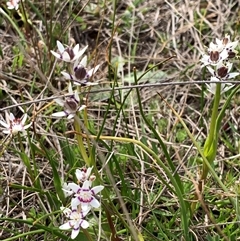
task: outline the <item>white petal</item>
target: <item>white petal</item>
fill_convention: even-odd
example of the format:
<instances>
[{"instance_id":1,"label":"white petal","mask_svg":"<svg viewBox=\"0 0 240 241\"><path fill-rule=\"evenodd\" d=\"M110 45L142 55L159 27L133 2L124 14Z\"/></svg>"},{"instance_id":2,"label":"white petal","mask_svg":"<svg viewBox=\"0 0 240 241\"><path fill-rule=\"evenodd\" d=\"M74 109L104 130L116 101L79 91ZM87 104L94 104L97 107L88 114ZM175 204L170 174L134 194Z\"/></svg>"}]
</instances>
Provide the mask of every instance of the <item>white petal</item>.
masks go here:
<instances>
[{"instance_id":1,"label":"white petal","mask_svg":"<svg viewBox=\"0 0 240 241\"><path fill-rule=\"evenodd\" d=\"M64 193L64 196L67 197L71 196L73 193L72 191L67 190L63 188L62 189Z\"/></svg>"},{"instance_id":2,"label":"white petal","mask_svg":"<svg viewBox=\"0 0 240 241\"><path fill-rule=\"evenodd\" d=\"M227 79L229 79L234 78L240 74L240 73L230 73Z\"/></svg>"},{"instance_id":3,"label":"white petal","mask_svg":"<svg viewBox=\"0 0 240 241\"><path fill-rule=\"evenodd\" d=\"M75 172L76 178L79 180L77 181L81 181L83 177L81 169L80 171L78 168Z\"/></svg>"},{"instance_id":4,"label":"white petal","mask_svg":"<svg viewBox=\"0 0 240 241\"><path fill-rule=\"evenodd\" d=\"M62 112L57 112L52 114L53 117L62 117L66 116L66 114L63 110Z\"/></svg>"},{"instance_id":5,"label":"white petal","mask_svg":"<svg viewBox=\"0 0 240 241\"><path fill-rule=\"evenodd\" d=\"M25 130L29 128L32 124L32 122L30 123L29 124L24 126L23 129Z\"/></svg>"},{"instance_id":6,"label":"white petal","mask_svg":"<svg viewBox=\"0 0 240 241\"><path fill-rule=\"evenodd\" d=\"M218 44L219 46L222 45L222 40L221 40L217 38L216 39L217 46Z\"/></svg>"},{"instance_id":7,"label":"white petal","mask_svg":"<svg viewBox=\"0 0 240 241\"><path fill-rule=\"evenodd\" d=\"M103 190L104 188L104 186L100 185L99 186L93 187L92 190L94 193L95 194L96 194Z\"/></svg>"},{"instance_id":8,"label":"white petal","mask_svg":"<svg viewBox=\"0 0 240 241\"><path fill-rule=\"evenodd\" d=\"M226 85L224 89L223 88L222 93L227 92L229 90L233 87L235 86L233 85L226 86L228 85Z\"/></svg>"},{"instance_id":9,"label":"white petal","mask_svg":"<svg viewBox=\"0 0 240 241\"><path fill-rule=\"evenodd\" d=\"M226 65L227 69L228 67L228 71L229 73L232 68L233 64L233 63L228 62Z\"/></svg>"},{"instance_id":10,"label":"white petal","mask_svg":"<svg viewBox=\"0 0 240 241\"><path fill-rule=\"evenodd\" d=\"M75 199L74 197L71 201L71 205L72 209L77 209L77 208L80 203L80 202L77 197ZM82 208L83 208L83 207L82 206Z\"/></svg>"},{"instance_id":11,"label":"white petal","mask_svg":"<svg viewBox=\"0 0 240 241\"><path fill-rule=\"evenodd\" d=\"M78 227L78 229L74 230L76 229L73 229L71 235L71 239L75 239L78 235L80 230Z\"/></svg>"},{"instance_id":12,"label":"white petal","mask_svg":"<svg viewBox=\"0 0 240 241\"><path fill-rule=\"evenodd\" d=\"M54 100L57 104L63 107L65 102L61 99L59 98L58 98Z\"/></svg>"},{"instance_id":13,"label":"white petal","mask_svg":"<svg viewBox=\"0 0 240 241\"><path fill-rule=\"evenodd\" d=\"M84 67L88 66L87 65L87 56L85 55L82 59L80 63L78 64Z\"/></svg>"},{"instance_id":14,"label":"white petal","mask_svg":"<svg viewBox=\"0 0 240 241\"><path fill-rule=\"evenodd\" d=\"M0 124L6 128L10 128L10 126L6 123L0 120Z\"/></svg>"},{"instance_id":15,"label":"white petal","mask_svg":"<svg viewBox=\"0 0 240 241\"><path fill-rule=\"evenodd\" d=\"M72 229L71 228L70 223L68 222L64 224L59 227L59 229L64 230Z\"/></svg>"},{"instance_id":16,"label":"white petal","mask_svg":"<svg viewBox=\"0 0 240 241\"><path fill-rule=\"evenodd\" d=\"M79 44L76 44L74 48L72 49L74 54L75 57L77 53L78 53L79 49Z\"/></svg>"},{"instance_id":17,"label":"white petal","mask_svg":"<svg viewBox=\"0 0 240 241\"><path fill-rule=\"evenodd\" d=\"M74 94L74 96L77 102L81 101L80 100L77 89Z\"/></svg>"},{"instance_id":18,"label":"white petal","mask_svg":"<svg viewBox=\"0 0 240 241\"><path fill-rule=\"evenodd\" d=\"M86 176L89 177L93 168L93 167L94 166L90 167L87 169ZM85 109L85 106L84 107Z\"/></svg>"},{"instance_id":19,"label":"white petal","mask_svg":"<svg viewBox=\"0 0 240 241\"><path fill-rule=\"evenodd\" d=\"M73 85L74 84L78 86L81 86L83 84L79 83L81 82L73 81Z\"/></svg>"},{"instance_id":20,"label":"white petal","mask_svg":"<svg viewBox=\"0 0 240 241\"><path fill-rule=\"evenodd\" d=\"M70 56L68 52L64 51L62 54L61 60L62 59L63 61L70 62L71 62L71 60Z\"/></svg>"},{"instance_id":21,"label":"white petal","mask_svg":"<svg viewBox=\"0 0 240 241\"><path fill-rule=\"evenodd\" d=\"M228 58L228 51L225 49L220 53L219 60L222 61Z\"/></svg>"},{"instance_id":22,"label":"white petal","mask_svg":"<svg viewBox=\"0 0 240 241\"><path fill-rule=\"evenodd\" d=\"M72 80L74 77L66 72L63 72L62 70L61 74L68 80Z\"/></svg>"},{"instance_id":23,"label":"white petal","mask_svg":"<svg viewBox=\"0 0 240 241\"><path fill-rule=\"evenodd\" d=\"M79 112L80 111L86 108L86 105L83 105L79 107L77 111Z\"/></svg>"},{"instance_id":24,"label":"white petal","mask_svg":"<svg viewBox=\"0 0 240 241\"><path fill-rule=\"evenodd\" d=\"M11 130L3 130L3 133L6 134L10 134L11 132Z\"/></svg>"},{"instance_id":25,"label":"white petal","mask_svg":"<svg viewBox=\"0 0 240 241\"><path fill-rule=\"evenodd\" d=\"M89 205L87 205L87 209L83 211L82 209L81 215L82 213L82 218L83 218L88 214L91 209L91 206Z\"/></svg>"},{"instance_id":26,"label":"white petal","mask_svg":"<svg viewBox=\"0 0 240 241\"><path fill-rule=\"evenodd\" d=\"M75 114L69 114L67 118L67 119L71 119L77 114L73 113Z\"/></svg>"},{"instance_id":27,"label":"white petal","mask_svg":"<svg viewBox=\"0 0 240 241\"><path fill-rule=\"evenodd\" d=\"M79 62L78 59L74 62L73 70L75 70L75 69L78 65Z\"/></svg>"},{"instance_id":28,"label":"white petal","mask_svg":"<svg viewBox=\"0 0 240 241\"><path fill-rule=\"evenodd\" d=\"M61 59L61 55L51 50L50 52L51 52L56 58Z\"/></svg>"},{"instance_id":29,"label":"white petal","mask_svg":"<svg viewBox=\"0 0 240 241\"><path fill-rule=\"evenodd\" d=\"M81 224L80 224L83 229L85 229L89 227L89 223L85 220L82 220Z\"/></svg>"},{"instance_id":30,"label":"white petal","mask_svg":"<svg viewBox=\"0 0 240 241\"><path fill-rule=\"evenodd\" d=\"M85 203L81 202L81 207L83 212L86 212L89 208L89 206L90 208L89 203Z\"/></svg>"},{"instance_id":31,"label":"white petal","mask_svg":"<svg viewBox=\"0 0 240 241\"><path fill-rule=\"evenodd\" d=\"M84 182L82 186L83 189L89 189L91 185L90 184L89 180L88 180L84 181Z\"/></svg>"},{"instance_id":32,"label":"white petal","mask_svg":"<svg viewBox=\"0 0 240 241\"><path fill-rule=\"evenodd\" d=\"M15 120L15 117L11 112L8 118L10 118L8 119L12 121Z\"/></svg>"},{"instance_id":33,"label":"white petal","mask_svg":"<svg viewBox=\"0 0 240 241\"><path fill-rule=\"evenodd\" d=\"M100 65L98 65L96 66L89 71L88 72L89 77L90 77L95 73L97 73L95 72L99 69Z\"/></svg>"},{"instance_id":34,"label":"white petal","mask_svg":"<svg viewBox=\"0 0 240 241\"><path fill-rule=\"evenodd\" d=\"M208 71L212 74L210 75L214 75L214 70L209 66L207 66Z\"/></svg>"},{"instance_id":35,"label":"white petal","mask_svg":"<svg viewBox=\"0 0 240 241\"><path fill-rule=\"evenodd\" d=\"M68 89L69 94L73 94L73 91L71 82L69 82Z\"/></svg>"},{"instance_id":36,"label":"white petal","mask_svg":"<svg viewBox=\"0 0 240 241\"><path fill-rule=\"evenodd\" d=\"M69 183L68 186L76 193L79 191L80 187L80 186L74 183Z\"/></svg>"},{"instance_id":37,"label":"white petal","mask_svg":"<svg viewBox=\"0 0 240 241\"><path fill-rule=\"evenodd\" d=\"M99 208L100 206L100 204L98 200L94 198L93 198L91 202L90 203L91 206L95 208Z\"/></svg>"},{"instance_id":38,"label":"white petal","mask_svg":"<svg viewBox=\"0 0 240 241\"><path fill-rule=\"evenodd\" d=\"M63 53L65 49L63 45L60 41L57 40L57 45L58 49L61 54Z\"/></svg>"},{"instance_id":39,"label":"white petal","mask_svg":"<svg viewBox=\"0 0 240 241\"><path fill-rule=\"evenodd\" d=\"M235 49L238 44L238 41L233 41L235 42L231 42L226 45L226 48L229 48L233 50L234 49Z\"/></svg>"},{"instance_id":40,"label":"white petal","mask_svg":"<svg viewBox=\"0 0 240 241\"><path fill-rule=\"evenodd\" d=\"M24 125L24 123L25 123L27 118L27 114L24 114L24 115L21 121L22 125Z\"/></svg>"},{"instance_id":41,"label":"white petal","mask_svg":"<svg viewBox=\"0 0 240 241\"><path fill-rule=\"evenodd\" d=\"M88 47L89 46L86 46L82 49L77 53L73 52L76 54L75 55L74 59L79 59L84 53Z\"/></svg>"}]
</instances>

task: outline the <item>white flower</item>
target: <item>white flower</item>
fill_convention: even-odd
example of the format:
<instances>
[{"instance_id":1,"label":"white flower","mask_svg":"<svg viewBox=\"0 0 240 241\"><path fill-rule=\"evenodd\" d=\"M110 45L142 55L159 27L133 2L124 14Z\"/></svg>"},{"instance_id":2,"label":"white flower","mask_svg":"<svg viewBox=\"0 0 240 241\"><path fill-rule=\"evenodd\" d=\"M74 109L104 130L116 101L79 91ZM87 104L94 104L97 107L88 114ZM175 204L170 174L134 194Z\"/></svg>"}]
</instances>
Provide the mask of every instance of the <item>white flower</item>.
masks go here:
<instances>
[{"instance_id":1,"label":"white flower","mask_svg":"<svg viewBox=\"0 0 240 241\"><path fill-rule=\"evenodd\" d=\"M205 54L203 54L203 56L201 60L200 60L203 64L202 63L202 67L209 65L216 66L219 62L227 59L228 57L228 52L225 48L224 50L220 52L216 50L210 52L209 55Z\"/></svg>"},{"instance_id":2,"label":"white flower","mask_svg":"<svg viewBox=\"0 0 240 241\"><path fill-rule=\"evenodd\" d=\"M214 82L214 83L207 84L206 82L207 90L210 92L215 95L216 89L216 85L215 81L216 82L220 81L219 78L215 77L211 77L211 79L210 80ZM221 94L222 94L227 91L231 89L234 85L231 84L221 83Z\"/></svg>"},{"instance_id":3,"label":"white flower","mask_svg":"<svg viewBox=\"0 0 240 241\"><path fill-rule=\"evenodd\" d=\"M237 52L236 53L235 49L238 44L238 41L231 42L230 37L229 35L225 35L225 36L222 41L222 43L224 47L227 51L229 56L227 57L231 58L236 56L235 55Z\"/></svg>"},{"instance_id":4,"label":"white flower","mask_svg":"<svg viewBox=\"0 0 240 241\"><path fill-rule=\"evenodd\" d=\"M8 113L6 117L6 122L4 122L0 120L0 124L6 128L7 129L3 130L3 133L7 134L11 134L14 135L18 133L18 132L22 132L29 128L30 127L32 123L28 124L29 125L24 125L26 121L27 117L27 114L24 114L22 118L23 119L15 118L14 116L11 112L9 116Z\"/></svg>"},{"instance_id":5,"label":"white flower","mask_svg":"<svg viewBox=\"0 0 240 241\"><path fill-rule=\"evenodd\" d=\"M72 195L73 193L71 190L71 189L67 183L65 181L62 185L62 189L64 193L64 196L67 197Z\"/></svg>"},{"instance_id":6,"label":"white flower","mask_svg":"<svg viewBox=\"0 0 240 241\"><path fill-rule=\"evenodd\" d=\"M77 178L79 183L86 181L90 176L91 172L93 168L94 167L88 167L90 168L85 169L87 168L82 168L81 170L77 169L75 173L75 174Z\"/></svg>"},{"instance_id":7,"label":"white flower","mask_svg":"<svg viewBox=\"0 0 240 241\"><path fill-rule=\"evenodd\" d=\"M62 60L66 62L73 62L79 59L84 53L88 47L89 46L85 46L83 49L79 50L79 44L77 44L74 48L68 47L64 48L63 44L59 41L57 41L57 43L58 49L60 53L55 52L51 50L51 53L57 58Z\"/></svg>"},{"instance_id":8,"label":"white flower","mask_svg":"<svg viewBox=\"0 0 240 241\"><path fill-rule=\"evenodd\" d=\"M210 44L208 50L208 54L206 54L202 53L203 56L201 60L200 60L203 64L202 63L202 67L209 65L215 66L219 64L219 62L221 62L228 59L228 58L232 58L235 57L236 53L235 49L238 43L238 41L231 42L230 40L230 36L229 35L225 35L225 37L221 40L217 38L216 39L216 44L212 42Z\"/></svg>"},{"instance_id":9,"label":"white flower","mask_svg":"<svg viewBox=\"0 0 240 241\"><path fill-rule=\"evenodd\" d=\"M98 65L90 70L88 72L86 68L87 62L87 56L84 56L80 63L77 61L75 61L73 68L73 74L70 74L66 72L61 72L66 79L71 80L72 80L74 84L78 85L89 86L99 84L97 83L89 82L89 80L92 76L98 69L101 66L99 65Z\"/></svg>"},{"instance_id":10,"label":"white flower","mask_svg":"<svg viewBox=\"0 0 240 241\"><path fill-rule=\"evenodd\" d=\"M6 3L7 4L7 8L9 9L13 9L18 10L19 6L19 4L20 0L11 0Z\"/></svg>"},{"instance_id":11,"label":"white flower","mask_svg":"<svg viewBox=\"0 0 240 241\"><path fill-rule=\"evenodd\" d=\"M84 229L88 228L89 227L89 223L85 220L83 218L87 215L90 210L90 208L89 208L84 211L79 211L76 209L70 210L72 209L60 207L62 208L61 209L65 215L69 218L69 221L60 226L59 229L64 230L72 229L71 238L71 239L75 239L79 233L80 229L80 227Z\"/></svg>"},{"instance_id":12,"label":"white flower","mask_svg":"<svg viewBox=\"0 0 240 241\"><path fill-rule=\"evenodd\" d=\"M216 77L221 80L225 80L229 79L234 78L240 74L238 72L230 73L233 64L229 62L226 63L226 64L222 62L219 62L215 68L216 70L209 66L207 66L207 68L213 77Z\"/></svg>"},{"instance_id":13,"label":"white flower","mask_svg":"<svg viewBox=\"0 0 240 241\"><path fill-rule=\"evenodd\" d=\"M69 186L75 194L74 193L75 198L72 199L71 205L72 207L76 207L80 205L83 211L87 210L89 207L98 208L100 207L100 203L99 202L95 197L96 194L103 190L104 186L99 185L92 188L90 187L91 185L91 181L86 180L83 184L82 188L78 185L74 183L69 183Z\"/></svg>"},{"instance_id":14,"label":"white flower","mask_svg":"<svg viewBox=\"0 0 240 241\"><path fill-rule=\"evenodd\" d=\"M71 95L70 97L66 97L65 100L59 99L55 99L55 102L61 106L64 107L64 111L53 113L52 116L57 117L62 117L67 116L68 120L69 119L73 118L76 114L78 112L82 110L87 106L83 105L79 106L80 101L77 90L74 92L73 92L71 83L69 83L69 85L68 90Z\"/></svg>"}]
</instances>

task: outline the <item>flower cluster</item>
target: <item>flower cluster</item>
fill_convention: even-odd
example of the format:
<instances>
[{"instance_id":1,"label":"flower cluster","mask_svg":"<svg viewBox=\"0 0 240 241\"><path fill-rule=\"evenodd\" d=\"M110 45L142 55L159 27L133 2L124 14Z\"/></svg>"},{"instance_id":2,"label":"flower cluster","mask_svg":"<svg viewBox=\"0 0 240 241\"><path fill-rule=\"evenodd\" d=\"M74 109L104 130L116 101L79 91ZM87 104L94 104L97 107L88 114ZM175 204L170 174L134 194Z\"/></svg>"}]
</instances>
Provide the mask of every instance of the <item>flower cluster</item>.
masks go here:
<instances>
[{"instance_id":1,"label":"flower cluster","mask_svg":"<svg viewBox=\"0 0 240 241\"><path fill-rule=\"evenodd\" d=\"M70 72L63 71L61 72L65 79L70 81L68 89L69 93L68 97L64 100L60 99L56 99L55 102L61 106L64 107L64 111L58 112L52 115L56 117L60 117L67 116L68 119L73 118L78 111L80 111L86 107L85 105L80 105L80 101L77 90L73 91L72 87L72 83L78 86L91 86L99 83L94 83L90 81L95 72L99 69L100 65L94 66L96 67L89 70L86 69L87 63L87 56L84 56L80 61L80 59L85 52L88 46L83 47L81 50L78 43L75 47L64 47L60 41L57 41L58 52L50 51L57 59L61 60L70 64Z\"/></svg>"},{"instance_id":2,"label":"flower cluster","mask_svg":"<svg viewBox=\"0 0 240 241\"><path fill-rule=\"evenodd\" d=\"M81 170L77 169L75 174L78 181L77 184L72 182L67 184L65 182L63 185L63 190L66 196L73 196L71 200L71 208L67 208L63 207L61 209L65 215L68 219L68 221L59 227L62 230L66 230L71 229L72 231L71 236L72 240L76 238L81 228L85 229L89 227L89 223L85 219L86 216L92 208L99 208L101 203L97 200L100 199L95 195L102 191L104 187L100 185L98 186L92 187L92 183L95 179L95 175L91 175L92 167L87 169L85 167Z\"/></svg>"},{"instance_id":3,"label":"flower cluster","mask_svg":"<svg viewBox=\"0 0 240 241\"><path fill-rule=\"evenodd\" d=\"M240 73L234 72L235 73L230 73L233 64L230 61L236 56L237 52L235 49L238 43L238 41L231 42L230 37L231 36L227 35L221 40L217 38L216 39L216 43L211 42L209 47L208 50L208 54L202 53L202 57L201 61L202 63L202 67L206 66L208 70L211 74L211 79L214 83L207 84L207 88L211 93L215 94L216 84L216 82L223 80L224 81L234 78ZM222 82L221 89L221 93L225 92L230 89L234 85L223 83Z\"/></svg>"}]
</instances>

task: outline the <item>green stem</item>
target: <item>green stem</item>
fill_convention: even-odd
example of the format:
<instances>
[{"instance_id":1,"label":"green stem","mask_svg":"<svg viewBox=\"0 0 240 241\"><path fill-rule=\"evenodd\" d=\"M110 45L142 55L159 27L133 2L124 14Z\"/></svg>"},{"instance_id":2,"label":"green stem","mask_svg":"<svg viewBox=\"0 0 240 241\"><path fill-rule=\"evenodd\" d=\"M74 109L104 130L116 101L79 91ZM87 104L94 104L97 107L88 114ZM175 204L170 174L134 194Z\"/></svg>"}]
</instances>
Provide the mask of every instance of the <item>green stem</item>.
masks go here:
<instances>
[{"instance_id":1,"label":"green stem","mask_svg":"<svg viewBox=\"0 0 240 241\"><path fill-rule=\"evenodd\" d=\"M214 102L212 110L211 120L210 124L209 135L208 135L204 145L204 149L203 150L205 156L211 165L216 156L216 152L218 139L218 135L215 130L216 130L218 113L218 110L221 97L221 83L217 83L219 84L216 84L216 89L214 98ZM202 180L205 180L207 176L209 170L205 162L203 160L203 165L201 177Z\"/></svg>"},{"instance_id":2,"label":"green stem","mask_svg":"<svg viewBox=\"0 0 240 241\"><path fill-rule=\"evenodd\" d=\"M219 83L217 84L216 85L216 89L215 94L213 107L212 112L209 134L207 138L208 139L209 137L209 142L211 143L214 138L215 132L216 122L218 115L218 111L221 95L221 84ZM207 142L205 142L204 148L205 150L205 145L207 148L208 146L208 145L206 146Z\"/></svg>"},{"instance_id":3,"label":"green stem","mask_svg":"<svg viewBox=\"0 0 240 241\"><path fill-rule=\"evenodd\" d=\"M84 146L82 135L82 131L81 129L79 117L76 115L75 114L74 121L74 128L76 132L80 133L80 135L76 135L77 140L80 151L83 158L88 167L92 165L91 164L87 154L86 149Z\"/></svg>"}]
</instances>

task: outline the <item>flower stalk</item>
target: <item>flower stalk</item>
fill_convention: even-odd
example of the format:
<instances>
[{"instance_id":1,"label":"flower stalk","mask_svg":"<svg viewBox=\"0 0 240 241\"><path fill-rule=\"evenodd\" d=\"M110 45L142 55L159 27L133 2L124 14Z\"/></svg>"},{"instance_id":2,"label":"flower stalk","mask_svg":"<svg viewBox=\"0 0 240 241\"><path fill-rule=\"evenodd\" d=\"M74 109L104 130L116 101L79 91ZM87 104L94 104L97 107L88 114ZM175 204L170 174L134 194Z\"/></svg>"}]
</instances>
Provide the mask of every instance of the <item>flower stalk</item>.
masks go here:
<instances>
[{"instance_id":1,"label":"flower stalk","mask_svg":"<svg viewBox=\"0 0 240 241\"><path fill-rule=\"evenodd\" d=\"M229 61L235 57L236 53L235 49L239 41L231 42L228 34L221 40L216 38L216 44L211 42L208 50L208 54L204 54L201 60L202 64L202 68L206 66L212 76L210 80L219 81L219 83L211 83L207 86L207 90L212 93L214 93L214 98L210 123L209 133L205 141L203 149L203 155L204 155L201 173L200 174L200 178L198 181L198 188L194 196L194 202L192 202L191 207L192 215L196 209L197 201L202 194L203 185L206 181L208 173L210 169L209 164L211 167L216 157L217 152L218 140L220 128L220 124L222 120L223 116L222 112L219 113L219 107L222 94L227 91L233 87L233 85L221 84L221 80L226 80L237 77L240 73L230 73L233 64Z\"/></svg>"}]
</instances>

